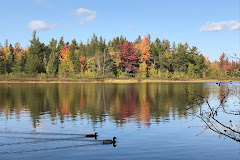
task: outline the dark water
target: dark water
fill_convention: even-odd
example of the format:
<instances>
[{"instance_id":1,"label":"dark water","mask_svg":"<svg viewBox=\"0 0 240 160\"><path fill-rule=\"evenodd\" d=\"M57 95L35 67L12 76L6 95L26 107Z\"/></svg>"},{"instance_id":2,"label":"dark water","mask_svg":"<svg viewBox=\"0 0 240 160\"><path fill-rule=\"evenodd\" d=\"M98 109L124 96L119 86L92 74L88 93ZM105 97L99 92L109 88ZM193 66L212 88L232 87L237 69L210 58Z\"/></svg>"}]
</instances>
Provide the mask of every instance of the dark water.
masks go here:
<instances>
[{"instance_id":1,"label":"dark water","mask_svg":"<svg viewBox=\"0 0 240 160\"><path fill-rule=\"evenodd\" d=\"M204 124L200 119L195 116L200 106L194 106L189 109L186 94L186 89L190 92L213 98L212 103L218 105L221 92L221 88L214 83L141 83L139 84L0 84L0 159L15 159L17 160L46 159L138 159L216 159L232 160L240 159L240 143L219 135L209 130L202 132ZM113 145L103 145L101 140L110 139L116 135L118 141L115 148ZM93 138L86 138L84 134L98 132L99 136L97 140ZM228 103L233 103L235 97L228 97ZM234 83L239 88L240 83Z\"/></svg>"}]
</instances>

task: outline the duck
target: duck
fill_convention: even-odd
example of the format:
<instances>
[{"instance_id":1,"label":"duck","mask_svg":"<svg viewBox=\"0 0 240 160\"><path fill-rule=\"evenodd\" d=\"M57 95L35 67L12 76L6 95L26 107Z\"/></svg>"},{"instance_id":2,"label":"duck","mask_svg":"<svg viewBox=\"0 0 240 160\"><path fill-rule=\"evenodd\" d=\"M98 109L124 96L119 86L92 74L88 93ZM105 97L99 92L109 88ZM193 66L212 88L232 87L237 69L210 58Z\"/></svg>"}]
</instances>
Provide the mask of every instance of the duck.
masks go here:
<instances>
[{"instance_id":1,"label":"duck","mask_svg":"<svg viewBox=\"0 0 240 160\"><path fill-rule=\"evenodd\" d=\"M95 137L96 139L97 135L97 132L94 133L96 134L87 134L86 137Z\"/></svg>"},{"instance_id":2,"label":"duck","mask_svg":"<svg viewBox=\"0 0 240 160\"><path fill-rule=\"evenodd\" d=\"M103 144L115 144L116 142L116 140L114 140L118 138L114 137L113 136L113 140L103 140Z\"/></svg>"}]
</instances>

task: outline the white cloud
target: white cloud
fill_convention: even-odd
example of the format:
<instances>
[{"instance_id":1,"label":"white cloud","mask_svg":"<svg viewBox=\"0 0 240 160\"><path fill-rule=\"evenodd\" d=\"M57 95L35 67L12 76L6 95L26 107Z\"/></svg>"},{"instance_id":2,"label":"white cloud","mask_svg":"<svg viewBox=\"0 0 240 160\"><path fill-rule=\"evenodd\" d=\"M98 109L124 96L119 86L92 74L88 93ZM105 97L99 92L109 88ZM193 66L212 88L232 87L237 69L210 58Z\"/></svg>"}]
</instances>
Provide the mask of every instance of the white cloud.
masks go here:
<instances>
[{"instance_id":1,"label":"white cloud","mask_svg":"<svg viewBox=\"0 0 240 160\"><path fill-rule=\"evenodd\" d=\"M88 23L96 19L97 17L96 11L92 11L84 8L78 8L76 12L77 16L83 16L80 21L80 24L83 24Z\"/></svg>"},{"instance_id":2,"label":"white cloud","mask_svg":"<svg viewBox=\"0 0 240 160\"><path fill-rule=\"evenodd\" d=\"M78 16L83 15L87 15L92 14L97 12L93 11L83 8L79 8L78 10L77 8L77 14Z\"/></svg>"},{"instance_id":3,"label":"white cloud","mask_svg":"<svg viewBox=\"0 0 240 160\"><path fill-rule=\"evenodd\" d=\"M213 22L211 23L209 22L205 25L201 27L200 31L222 31L226 29L233 30L240 30L240 22L238 22L234 20L230 21L226 21L218 22Z\"/></svg>"},{"instance_id":4,"label":"white cloud","mask_svg":"<svg viewBox=\"0 0 240 160\"><path fill-rule=\"evenodd\" d=\"M240 22L238 22L234 20L233 20L231 21L230 22L230 27L229 25L230 30L240 30Z\"/></svg>"},{"instance_id":5,"label":"white cloud","mask_svg":"<svg viewBox=\"0 0 240 160\"><path fill-rule=\"evenodd\" d=\"M53 29L57 27L57 24L49 24L44 21L40 20L35 20L37 21L33 21L28 24L28 28L32 30L38 31L45 30Z\"/></svg>"}]
</instances>

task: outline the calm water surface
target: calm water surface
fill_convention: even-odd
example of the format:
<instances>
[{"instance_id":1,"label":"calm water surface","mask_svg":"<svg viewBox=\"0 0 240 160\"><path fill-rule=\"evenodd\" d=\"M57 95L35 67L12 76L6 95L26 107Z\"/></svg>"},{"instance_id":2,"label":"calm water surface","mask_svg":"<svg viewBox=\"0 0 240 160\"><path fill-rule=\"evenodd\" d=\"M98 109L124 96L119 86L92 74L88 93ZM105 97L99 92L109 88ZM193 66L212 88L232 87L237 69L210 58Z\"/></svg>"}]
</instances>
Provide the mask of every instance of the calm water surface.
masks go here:
<instances>
[{"instance_id":1,"label":"calm water surface","mask_svg":"<svg viewBox=\"0 0 240 160\"><path fill-rule=\"evenodd\" d=\"M22 159L26 160L37 159L105 159L180 159L188 160L197 159L216 159L233 160L240 159L240 144L230 139L222 137L211 131L207 130L201 133L203 124L194 114L199 110L198 106L192 107L189 111L185 95L186 89L190 92L199 94L203 96L218 97L221 95L221 88L215 83L141 83L137 84L0 84L0 160L16 159L17 160ZM118 141L115 148L113 145L103 145L101 140L110 139L114 136L118 137ZM99 136L97 140L90 138L85 138L84 134L98 132ZM231 97L228 97L228 103L233 103ZM219 103L217 98L212 103ZM240 83L234 83L239 88Z\"/></svg>"}]
</instances>

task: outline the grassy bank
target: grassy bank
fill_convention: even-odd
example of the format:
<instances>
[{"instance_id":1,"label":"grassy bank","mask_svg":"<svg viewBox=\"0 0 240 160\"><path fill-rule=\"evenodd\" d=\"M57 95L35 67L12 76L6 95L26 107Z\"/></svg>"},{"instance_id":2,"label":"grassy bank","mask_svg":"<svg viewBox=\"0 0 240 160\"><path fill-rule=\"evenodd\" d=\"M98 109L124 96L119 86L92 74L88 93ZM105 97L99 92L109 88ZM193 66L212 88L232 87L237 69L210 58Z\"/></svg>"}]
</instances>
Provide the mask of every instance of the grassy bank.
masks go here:
<instances>
[{"instance_id":1,"label":"grassy bank","mask_svg":"<svg viewBox=\"0 0 240 160\"><path fill-rule=\"evenodd\" d=\"M160 79L146 78L142 79L138 78L126 78L122 79L112 78L91 78L81 79L61 78L37 78L33 77L35 78L0 78L0 83L143 83L162 82L171 82L175 83L188 82L225 82L229 81L240 82L240 77L234 78L227 78L207 79Z\"/></svg>"}]
</instances>

